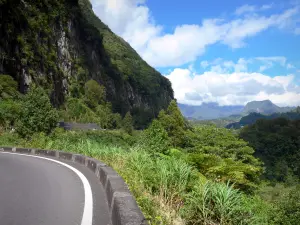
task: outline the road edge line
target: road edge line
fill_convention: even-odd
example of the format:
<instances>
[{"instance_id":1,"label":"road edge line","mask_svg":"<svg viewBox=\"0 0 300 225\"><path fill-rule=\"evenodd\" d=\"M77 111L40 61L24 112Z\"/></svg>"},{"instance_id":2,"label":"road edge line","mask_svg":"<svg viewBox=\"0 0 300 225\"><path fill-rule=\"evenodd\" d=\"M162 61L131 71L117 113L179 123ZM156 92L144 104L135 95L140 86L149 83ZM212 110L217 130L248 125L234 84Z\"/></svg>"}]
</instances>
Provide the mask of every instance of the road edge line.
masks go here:
<instances>
[{"instance_id":1,"label":"road edge line","mask_svg":"<svg viewBox=\"0 0 300 225\"><path fill-rule=\"evenodd\" d=\"M43 156L56 158L80 164L90 169L95 175L98 179L102 186L105 192L108 203L109 212L110 212L111 221L113 225L147 225L149 224L140 209L134 197L131 193L127 185L122 177L112 168L108 166L104 163L98 160L79 154L54 150L35 149L29 148L7 147L0 147L0 151L5 152L21 153L22 154L36 156Z\"/></svg>"},{"instance_id":2,"label":"road edge line","mask_svg":"<svg viewBox=\"0 0 300 225\"><path fill-rule=\"evenodd\" d=\"M84 174L77 169L70 165L60 161L51 158L47 158L42 156L32 155L22 153L14 152L7 152L3 151L2 153L7 154L18 155L42 159L49 161L54 162L68 168L69 169L75 173L80 179L83 185L84 193L84 204L82 217L81 221L81 225L92 225L93 223L93 199L92 190L90 184L88 180L84 175Z\"/></svg>"}]
</instances>

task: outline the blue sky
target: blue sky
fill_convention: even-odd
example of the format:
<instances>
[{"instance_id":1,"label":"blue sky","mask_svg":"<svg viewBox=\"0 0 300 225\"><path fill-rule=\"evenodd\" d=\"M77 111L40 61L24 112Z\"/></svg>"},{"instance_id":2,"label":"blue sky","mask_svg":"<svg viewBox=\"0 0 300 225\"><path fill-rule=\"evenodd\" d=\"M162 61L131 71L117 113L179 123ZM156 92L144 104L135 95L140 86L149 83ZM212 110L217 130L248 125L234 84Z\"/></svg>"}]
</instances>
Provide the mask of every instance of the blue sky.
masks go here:
<instances>
[{"instance_id":1,"label":"blue sky","mask_svg":"<svg viewBox=\"0 0 300 225\"><path fill-rule=\"evenodd\" d=\"M270 10L266 10L261 14L266 15L272 15L272 13L279 13L283 10L293 5L293 2L282 4L282 0L273 1L263 0L242 1L238 0L222 1L218 0L204 1L193 0L177 1L166 0L164 1L147 1L147 5L151 11L152 16L158 24L163 24L165 33L170 33L175 29L178 24L200 24L203 18L213 18L234 19L240 17L231 12L236 12L237 7L241 7L246 5L251 6L271 6ZM300 68L300 35L291 35L290 29L286 29L279 32L274 28L256 35L256 38L249 38L245 46L237 50L223 45L218 45L209 47L204 55L200 56L197 60L213 60L217 57L230 59L235 61L242 57L250 58L263 55L271 57L275 55L285 56L291 64L292 63ZM268 74L274 76L285 72L285 68L272 67L268 70ZM160 71L165 72L167 68L158 68ZM253 66L252 70L255 71L255 68L259 65L251 65ZM295 51L296 47L299 51Z\"/></svg>"},{"instance_id":2,"label":"blue sky","mask_svg":"<svg viewBox=\"0 0 300 225\"><path fill-rule=\"evenodd\" d=\"M162 1L154 0L92 0L95 14L117 34L125 39L140 54L142 58L159 71L171 81L177 100L182 103L197 105L207 102L216 102L223 105L245 104L250 101L269 99L280 106L293 105L300 105L300 0L270 0L250 0L246 1L236 0L221 1L217 0L204 1L194 0L176 1L166 0Z\"/></svg>"}]
</instances>

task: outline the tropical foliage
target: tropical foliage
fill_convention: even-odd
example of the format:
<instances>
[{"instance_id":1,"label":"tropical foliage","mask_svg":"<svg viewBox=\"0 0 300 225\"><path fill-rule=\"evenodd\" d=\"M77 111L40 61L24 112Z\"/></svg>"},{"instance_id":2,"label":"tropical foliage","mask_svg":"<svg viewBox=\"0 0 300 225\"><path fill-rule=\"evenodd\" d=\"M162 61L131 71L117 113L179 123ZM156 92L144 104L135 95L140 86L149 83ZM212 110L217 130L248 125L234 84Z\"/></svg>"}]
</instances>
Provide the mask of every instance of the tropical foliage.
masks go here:
<instances>
[{"instance_id":1,"label":"tropical foliage","mask_svg":"<svg viewBox=\"0 0 300 225\"><path fill-rule=\"evenodd\" d=\"M17 132L24 137L29 137L33 134L39 132L43 132L49 134L57 125L58 119L58 115L56 110L51 106L50 100L48 96L43 89L39 88L32 88L28 93L22 100L20 113L16 127Z\"/></svg>"},{"instance_id":2,"label":"tropical foliage","mask_svg":"<svg viewBox=\"0 0 300 225\"><path fill-rule=\"evenodd\" d=\"M259 157L264 161L266 168L266 172L264 175L267 179L279 181L287 181L292 175L299 179L300 177L300 120L293 121L283 118L277 118L272 120L259 120L253 125L244 128L240 133L240 137L249 142L251 146L255 149L255 155Z\"/></svg>"}]
</instances>

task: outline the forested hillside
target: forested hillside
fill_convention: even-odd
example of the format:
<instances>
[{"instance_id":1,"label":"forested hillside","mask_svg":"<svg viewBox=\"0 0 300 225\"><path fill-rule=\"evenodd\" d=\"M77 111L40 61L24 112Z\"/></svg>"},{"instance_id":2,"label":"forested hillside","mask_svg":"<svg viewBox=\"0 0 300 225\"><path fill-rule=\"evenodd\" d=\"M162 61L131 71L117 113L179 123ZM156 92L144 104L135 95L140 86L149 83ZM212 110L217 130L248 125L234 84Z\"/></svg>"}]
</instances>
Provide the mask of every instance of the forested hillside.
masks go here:
<instances>
[{"instance_id":1,"label":"forested hillside","mask_svg":"<svg viewBox=\"0 0 300 225\"><path fill-rule=\"evenodd\" d=\"M39 1L31 0L0 0L0 74L6 74L11 76L18 82L18 89L21 93L25 93L32 83L44 88L50 96L52 104L56 107L62 106L66 101L68 97L80 98L83 94L84 86L87 81L92 79L106 88L106 96L108 101L112 103L112 111L120 113L123 117L129 110L136 121L136 126L145 126L162 108L166 108L173 97L173 93L170 82L154 69L147 64L124 40L116 35L94 15L89 0L55 0L51 1L43 0Z\"/></svg>"},{"instance_id":2,"label":"forested hillside","mask_svg":"<svg viewBox=\"0 0 300 225\"><path fill-rule=\"evenodd\" d=\"M254 124L246 127L240 132L240 137L251 144L249 145L255 149L255 156L256 156L262 159L266 168L265 177L270 180L282 181L286 181L291 178L300 179L300 120L296 120L292 121L285 118L275 118L277 119L267 120L263 119L259 120Z\"/></svg>"}]
</instances>

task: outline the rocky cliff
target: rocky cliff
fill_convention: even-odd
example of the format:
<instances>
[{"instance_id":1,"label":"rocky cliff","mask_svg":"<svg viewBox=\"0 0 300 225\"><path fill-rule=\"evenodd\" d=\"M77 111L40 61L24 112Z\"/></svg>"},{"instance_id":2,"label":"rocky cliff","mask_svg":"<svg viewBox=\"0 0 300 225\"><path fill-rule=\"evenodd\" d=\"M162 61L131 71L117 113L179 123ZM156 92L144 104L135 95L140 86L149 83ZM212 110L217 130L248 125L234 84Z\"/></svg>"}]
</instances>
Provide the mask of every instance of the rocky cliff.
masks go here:
<instances>
[{"instance_id":1,"label":"rocky cliff","mask_svg":"<svg viewBox=\"0 0 300 225\"><path fill-rule=\"evenodd\" d=\"M106 87L108 100L112 103L114 111L123 114L130 110L134 116L143 114L153 118L162 108L166 108L173 96L173 92L170 82L158 72L147 64L124 40L116 35L94 15L89 0L0 0L0 74L8 74L14 77L19 83L19 90L24 93L29 87L32 82L43 87L50 93L52 104L58 107L64 103L66 96L80 94L84 84L88 79L93 79Z\"/></svg>"}]
</instances>

